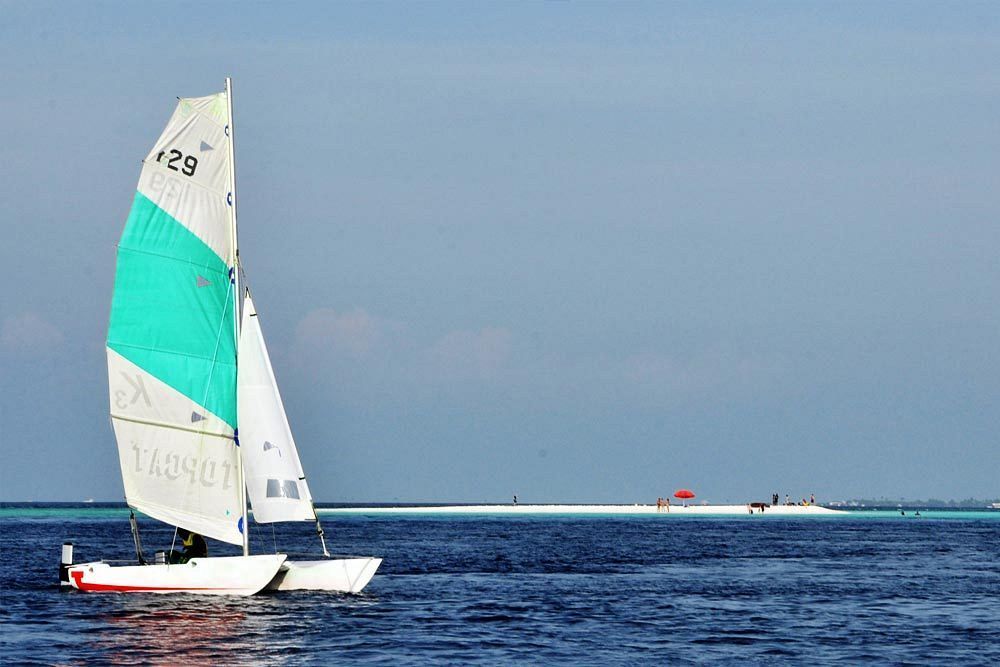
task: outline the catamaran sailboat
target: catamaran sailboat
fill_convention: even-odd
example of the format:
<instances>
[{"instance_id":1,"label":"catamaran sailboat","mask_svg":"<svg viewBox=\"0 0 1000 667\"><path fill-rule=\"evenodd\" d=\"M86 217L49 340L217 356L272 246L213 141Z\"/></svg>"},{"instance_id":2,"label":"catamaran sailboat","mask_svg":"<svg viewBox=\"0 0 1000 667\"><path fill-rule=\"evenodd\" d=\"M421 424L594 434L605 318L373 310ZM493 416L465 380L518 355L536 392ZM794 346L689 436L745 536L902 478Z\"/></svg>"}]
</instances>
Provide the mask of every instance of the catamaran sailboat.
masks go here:
<instances>
[{"instance_id":1,"label":"catamaran sailboat","mask_svg":"<svg viewBox=\"0 0 1000 667\"><path fill-rule=\"evenodd\" d=\"M242 556L195 557L183 563L146 563L133 514L132 520L138 564L119 565L104 561L76 564L63 560L63 582L84 591L228 594L249 595L265 589L360 592L371 579L382 559L330 557L279 393L253 301L244 287L238 248L231 79L226 79L225 91L205 97L181 98L163 133L144 160L135 197L119 246L107 344L110 408L128 506L152 518L216 540L242 546ZM250 555L247 501L252 502L254 522L315 521L324 557L294 561L283 554Z\"/></svg>"}]
</instances>

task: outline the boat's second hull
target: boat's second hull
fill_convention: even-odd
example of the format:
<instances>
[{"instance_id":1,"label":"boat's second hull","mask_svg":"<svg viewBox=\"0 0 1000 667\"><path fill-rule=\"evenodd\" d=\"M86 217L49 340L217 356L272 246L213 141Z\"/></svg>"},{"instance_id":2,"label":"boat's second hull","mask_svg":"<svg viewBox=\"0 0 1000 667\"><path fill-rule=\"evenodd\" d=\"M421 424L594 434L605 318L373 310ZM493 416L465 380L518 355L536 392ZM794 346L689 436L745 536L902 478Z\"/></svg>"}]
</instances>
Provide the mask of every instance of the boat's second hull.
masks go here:
<instances>
[{"instance_id":1,"label":"boat's second hull","mask_svg":"<svg viewBox=\"0 0 1000 667\"><path fill-rule=\"evenodd\" d=\"M330 559L308 561L287 561L282 565L272 581L267 586L267 590L317 590L350 593L360 593L369 582L382 562L380 558L362 558Z\"/></svg>"},{"instance_id":2,"label":"boat's second hull","mask_svg":"<svg viewBox=\"0 0 1000 667\"><path fill-rule=\"evenodd\" d=\"M116 566L103 562L84 563L70 566L68 570L70 584L79 590L91 592L114 592L127 593L142 592L163 594L168 593L188 593L212 595L251 595L260 591L273 579L286 559L284 554L271 555L195 558L183 564L169 564Z\"/></svg>"}]
</instances>

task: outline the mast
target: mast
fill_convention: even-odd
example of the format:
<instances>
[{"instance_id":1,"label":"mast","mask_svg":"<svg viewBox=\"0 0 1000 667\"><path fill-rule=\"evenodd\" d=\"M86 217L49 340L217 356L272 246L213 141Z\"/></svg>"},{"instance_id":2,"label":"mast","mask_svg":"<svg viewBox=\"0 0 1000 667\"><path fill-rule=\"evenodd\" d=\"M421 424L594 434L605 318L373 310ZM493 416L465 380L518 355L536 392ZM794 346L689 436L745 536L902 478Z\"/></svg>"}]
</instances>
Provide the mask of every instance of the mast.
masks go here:
<instances>
[{"instance_id":1,"label":"mast","mask_svg":"<svg viewBox=\"0 0 1000 667\"><path fill-rule=\"evenodd\" d=\"M230 200L231 240L233 251L232 283L233 287L234 328L235 344L237 351L237 373L238 371L238 352L240 333L240 293L239 260L237 225L237 206L235 168L235 135L233 109L232 84L230 77L226 77L225 84L228 109L228 127L229 137L228 148L230 168L229 180ZM239 443L238 422L234 434L234 441L237 447L240 464L240 483L242 519L243 555L248 557L249 553L248 532L249 528L245 470L242 453Z\"/></svg>"}]
</instances>

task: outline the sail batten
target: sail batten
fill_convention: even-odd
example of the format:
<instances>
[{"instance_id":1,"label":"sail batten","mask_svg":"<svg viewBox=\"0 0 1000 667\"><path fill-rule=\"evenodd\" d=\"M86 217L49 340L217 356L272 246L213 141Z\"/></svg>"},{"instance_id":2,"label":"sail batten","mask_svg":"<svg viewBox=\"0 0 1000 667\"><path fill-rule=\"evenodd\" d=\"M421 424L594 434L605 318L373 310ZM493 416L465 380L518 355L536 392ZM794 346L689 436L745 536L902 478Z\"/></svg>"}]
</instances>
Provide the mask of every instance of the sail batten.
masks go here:
<instances>
[{"instance_id":1,"label":"sail batten","mask_svg":"<svg viewBox=\"0 0 1000 667\"><path fill-rule=\"evenodd\" d=\"M232 433L218 432L186 428L180 425L148 420L136 419L112 413L110 416L114 420L119 420L144 425L177 430L199 435L230 440L234 437Z\"/></svg>"}]
</instances>

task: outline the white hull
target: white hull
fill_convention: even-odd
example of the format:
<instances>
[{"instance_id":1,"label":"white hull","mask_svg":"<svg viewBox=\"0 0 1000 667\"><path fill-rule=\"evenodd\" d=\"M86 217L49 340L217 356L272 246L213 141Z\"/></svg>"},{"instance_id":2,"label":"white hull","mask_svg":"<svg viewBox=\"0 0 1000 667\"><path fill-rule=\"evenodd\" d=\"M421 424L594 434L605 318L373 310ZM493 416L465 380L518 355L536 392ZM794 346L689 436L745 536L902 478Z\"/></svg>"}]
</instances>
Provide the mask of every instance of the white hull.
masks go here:
<instances>
[{"instance_id":1,"label":"white hull","mask_svg":"<svg viewBox=\"0 0 1000 667\"><path fill-rule=\"evenodd\" d=\"M716 516L737 516L750 514L748 505L684 505L673 503L668 507L664 506L658 509L656 505L509 505L430 506L424 507L331 508L317 509L318 514L431 514L502 515L553 514L606 515ZM842 516L849 513L815 505L774 505L764 509L763 516ZM753 515L761 515L760 508L753 508Z\"/></svg>"},{"instance_id":2,"label":"white hull","mask_svg":"<svg viewBox=\"0 0 1000 667\"><path fill-rule=\"evenodd\" d=\"M195 558L184 564L169 564L116 566L103 562L96 562L73 565L68 568L70 584L79 590L97 592L190 593L212 595L252 595L264 589L275 576L286 559L284 554L271 555Z\"/></svg>"},{"instance_id":3,"label":"white hull","mask_svg":"<svg viewBox=\"0 0 1000 667\"><path fill-rule=\"evenodd\" d=\"M278 572L267 586L267 590L315 590L351 593L359 593L369 582L382 562L381 558L350 558L307 561L286 561L280 568Z\"/></svg>"}]
</instances>

